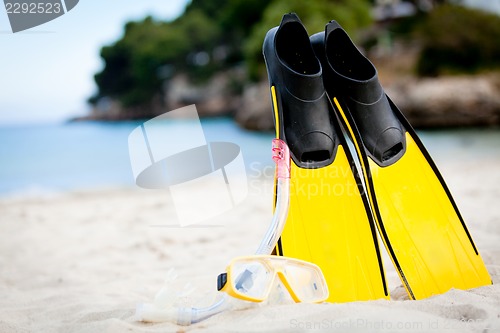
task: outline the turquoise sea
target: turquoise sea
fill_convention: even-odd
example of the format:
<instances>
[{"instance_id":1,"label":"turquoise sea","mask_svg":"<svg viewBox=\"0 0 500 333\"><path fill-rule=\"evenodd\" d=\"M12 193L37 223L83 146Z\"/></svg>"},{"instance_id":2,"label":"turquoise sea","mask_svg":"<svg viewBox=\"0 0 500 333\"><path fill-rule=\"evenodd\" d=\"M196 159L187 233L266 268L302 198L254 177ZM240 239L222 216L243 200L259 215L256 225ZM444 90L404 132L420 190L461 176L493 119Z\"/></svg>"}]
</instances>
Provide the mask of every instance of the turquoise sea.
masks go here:
<instances>
[{"instance_id":1,"label":"turquoise sea","mask_svg":"<svg viewBox=\"0 0 500 333\"><path fill-rule=\"evenodd\" d=\"M103 122L83 122L46 125L0 126L0 196L48 193L66 191L135 186L128 153L128 134L142 122L107 123ZM500 132L496 129L468 129L466 130L419 131L420 136L438 164L445 161L455 161L459 164L462 158L478 158L493 157L500 158ZM207 141L228 141L238 144L241 148L249 176L257 170L272 164L270 149L273 133L260 133L244 130L227 118L202 119L202 125Z\"/></svg>"},{"instance_id":2,"label":"turquoise sea","mask_svg":"<svg viewBox=\"0 0 500 333\"><path fill-rule=\"evenodd\" d=\"M0 196L49 193L73 190L118 187L135 187L128 151L128 135L143 122L85 122L45 125L36 125L0 127ZM270 154L272 133L259 133L243 130L230 119L224 118L202 120L202 127L207 141L227 141L235 143L241 147L247 170L257 169L273 163ZM179 140L186 139L179 135ZM183 129L187 121L183 121Z\"/></svg>"}]
</instances>

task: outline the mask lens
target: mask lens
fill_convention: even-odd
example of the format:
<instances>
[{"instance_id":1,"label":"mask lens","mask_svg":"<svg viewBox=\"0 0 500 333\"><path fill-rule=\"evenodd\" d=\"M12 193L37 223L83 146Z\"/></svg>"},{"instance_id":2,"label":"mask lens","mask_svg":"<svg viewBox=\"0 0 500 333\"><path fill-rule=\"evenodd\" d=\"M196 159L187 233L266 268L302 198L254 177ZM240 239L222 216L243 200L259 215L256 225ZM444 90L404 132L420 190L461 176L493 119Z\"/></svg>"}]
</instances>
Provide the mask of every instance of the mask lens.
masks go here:
<instances>
[{"instance_id":1,"label":"mask lens","mask_svg":"<svg viewBox=\"0 0 500 333\"><path fill-rule=\"evenodd\" d=\"M327 287L324 282L324 278L320 270L315 266L310 266L295 262L288 262L283 269L287 280L294 292L301 302L310 302L312 303L325 301L329 295Z\"/></svg>"},{"instance_id":2,"label":"mask lens","mask_svg":"<svg viewBox=\"0 0 500 333\"><path fill-rule=\"evenodd\" d=\"M241 296L245 298L250 298L261 301L267 297L273 275L269 268L264 263L253 261L234 262L231 267L231 279L230 283L232 283L233 290Z\"/></svg>"}]
</instances>

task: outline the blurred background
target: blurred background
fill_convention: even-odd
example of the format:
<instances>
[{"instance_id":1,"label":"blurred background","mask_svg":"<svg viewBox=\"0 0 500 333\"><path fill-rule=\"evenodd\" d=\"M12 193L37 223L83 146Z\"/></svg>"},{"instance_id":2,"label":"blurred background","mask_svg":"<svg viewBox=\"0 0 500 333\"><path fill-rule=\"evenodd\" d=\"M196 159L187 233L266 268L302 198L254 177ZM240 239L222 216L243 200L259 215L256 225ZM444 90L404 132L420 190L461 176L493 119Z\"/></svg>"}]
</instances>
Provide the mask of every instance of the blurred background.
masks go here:
<instances>
[{"instance_id":1,"label":"blurred background","mask_svg":"<svg viewBox=\"0 0 500 333\"><path fill-rule=\"evenodd\" d=\"M196 104L208 141L229 141L240 145L250 176L260 176L264 168L272 164L269 152L273 126L266 70L261 53L262 42L266 32L279 23L284 12L297 12L311 35L322 30L329 19L337 20L374 64L388 93L417 129L437 162L479 154L498 154L500 141L500 0L308 0L201 0L143 1L121 0L101 2L82 1L70 12L55 20L23 32L12 34L5 10L0 10L1 69L0 94L0 196L35 195L72 190L134 186L127 150L127 135L143 121L185 105Z\"/></svg>"}]
</instances>

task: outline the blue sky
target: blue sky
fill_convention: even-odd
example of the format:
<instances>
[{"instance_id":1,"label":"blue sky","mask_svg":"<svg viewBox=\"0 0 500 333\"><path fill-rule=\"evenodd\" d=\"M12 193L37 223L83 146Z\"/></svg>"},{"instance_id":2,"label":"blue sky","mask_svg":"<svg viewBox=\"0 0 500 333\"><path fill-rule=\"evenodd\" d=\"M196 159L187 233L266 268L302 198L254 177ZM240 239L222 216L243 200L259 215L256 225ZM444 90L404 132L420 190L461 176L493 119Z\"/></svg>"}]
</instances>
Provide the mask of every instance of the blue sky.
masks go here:
<instances>
[{"instance_id":1,"label":"blue sky","mask_svg":"<svg viewBox=\"0 0 500 333\"><path fill-rule=\"evenodd\" d=\"M500 15L500 0L462 0L463 4L465 4L471 7L473 7L493 12L499 15Z\"/></svg>"},{"instance_id":2,"label":"blue sky","mask_svg":"<svg viewBox=\"0 0 500 333\"><path fill-rule=\"evenodd\" d=\"M130 20L141 19L149 14L161 19L173 19L183 12L188 0L171 0L167 1L151 0L115 0L97 1L81 0L76 7L64 15L50 22L16 34L12 33L5 9L0 6L0 124L61 122L75 115L85 114L89 110L85 100L97 90L92 76L103 67L99 55L100 47L116 40L122 35L124 23Z\"/></svg>"}]
</instances>

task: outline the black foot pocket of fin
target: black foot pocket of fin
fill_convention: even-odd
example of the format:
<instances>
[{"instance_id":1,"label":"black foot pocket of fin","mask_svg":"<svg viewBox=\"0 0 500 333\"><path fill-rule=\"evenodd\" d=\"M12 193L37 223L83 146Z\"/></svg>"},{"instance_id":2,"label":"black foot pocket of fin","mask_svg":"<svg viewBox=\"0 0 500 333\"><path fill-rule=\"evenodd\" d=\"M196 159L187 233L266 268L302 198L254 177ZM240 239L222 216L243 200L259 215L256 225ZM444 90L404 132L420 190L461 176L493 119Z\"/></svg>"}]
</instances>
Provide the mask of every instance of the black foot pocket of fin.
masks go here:
<instances>
[{"instance_id":1,"label":"black foot pocket of fin","mask_svg":"<svg viewBox=\"0 0 500 333\"><path fill-rule=\"evenodd\" d=\"M374 161L381 166L388 166L394 163L404 155L406 147L405 129L399 120L396 114L400 110L393 110L385 93L379 82L376 68L356 47L347 34L336 21L332 21L326 27L326 31L311 36L311 42L315 52L323 65L327 92L331 98L336 97L340 99L345 112L349 112L360 135L367 152Z\"/></svg>"},{"instance_id":2,"label":"black foot pocket of fin","mask_svg":"<svg viewBox=\"0 0 500 333\"><path fill-rule=\"evenodd\" d=\"M285 141L291 150L292 158L297 165L306 168L317 168L331 164L335 157L338 138L333 126L332 115L332 106L326 94L323 82L321 65L314 53L306 30L298 17L294 14L285 14L280 26L272 29L268 32L264 41L263 51L271 85L275 87L275 97L278 121L279 127L278 132L279 138Z\"/></svg>"}]
</instances>

